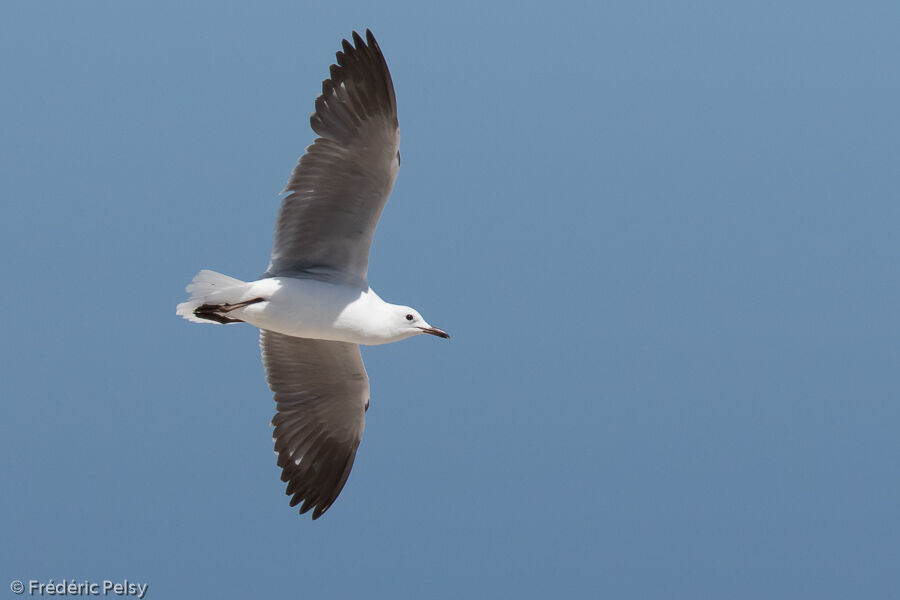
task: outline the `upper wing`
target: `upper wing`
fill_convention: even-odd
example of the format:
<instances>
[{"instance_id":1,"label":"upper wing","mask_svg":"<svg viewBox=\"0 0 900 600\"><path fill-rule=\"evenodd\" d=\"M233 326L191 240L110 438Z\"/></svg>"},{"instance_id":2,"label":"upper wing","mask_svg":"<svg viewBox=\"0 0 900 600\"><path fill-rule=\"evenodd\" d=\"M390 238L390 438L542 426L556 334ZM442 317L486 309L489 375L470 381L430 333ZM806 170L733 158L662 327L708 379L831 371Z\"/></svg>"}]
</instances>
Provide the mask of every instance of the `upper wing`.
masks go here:
<instances>
[{"instance_id":1,"label":"upper wing","mask_svg":"<svg viewBox=\"0 0 900 600\"><path fill-rule=\"evenodd\" d=\"M396 104L392 80L384 58L371 32L366 30L366 43L357 33L353 33L354 46L343 39L343 51L336 52L337 64L330 67L330 78L322 82L322 94L315 101L316 110L310 117L311 126L319 136L300 159L284 191L290 193L282 202L277 222L270 265L265 276L302 272L307 276L365 284L369 251L374 231L399 169L399 134Z\"/></svg>"},{"instance_id":2,"label":"upper wing","mask_svg":"<svg viewBox=\"0 0 900 600\"><path fill-rule=\"evenodd\" d=\"M313 519L317 519L329 508L341 491L349 475L364 428L364 414L368 404L370 386L357 344L292 337L262 329L260 333L260 343L267 380L277 402L277 412L272 421L274 428L273 438L283 481L288 482L286 493L292 497L289 505L294 506L302 501L301 514L314 507Z\"/></svg>"}]
</instances>

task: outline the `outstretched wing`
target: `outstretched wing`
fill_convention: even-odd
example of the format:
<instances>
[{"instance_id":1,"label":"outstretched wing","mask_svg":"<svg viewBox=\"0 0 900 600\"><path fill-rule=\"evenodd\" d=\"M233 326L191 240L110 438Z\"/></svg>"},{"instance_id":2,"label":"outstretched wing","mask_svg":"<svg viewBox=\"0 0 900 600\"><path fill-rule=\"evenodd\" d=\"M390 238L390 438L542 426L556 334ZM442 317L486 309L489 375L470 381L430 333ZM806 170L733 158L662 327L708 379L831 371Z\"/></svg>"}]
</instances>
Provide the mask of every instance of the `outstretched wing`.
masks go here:
<instances>
[{"instance_id":1,"label":"outstretched wing","mask_svg":"<svg viewBox=\"0 0 900 600\"><path fill-rule=\"evenodd\" d=\"M294 506L302 501L301 515L314 507L313 520L322 515L336 499L349 476L364 427L364 416L369 397L369 382L357 345L349 343L292 337L263 329L260 333L260 345L268 383L277 404L277 412L272 421L274 428L273 438L283 481L287 482L286 493L291 496L290 505Z\"/></svg>"},{"instance_id":2,"label":"outstretched wing","mask_svg":"<svg viewBox=\"0 0 900 600\"><path fill-rule=\"evenodd\" d=\"M310 119L312 128L319 136L300 159L284 191L290 194L282 202L276 226L271 261L265 276L299 273L324 280L351 282L365 285L369 251L376 226L399 169L399 134L396 103L392 80L383 55L371 31L366 30L366 42L354 31L353 36L354 45L343 39L343 50L336 53L337 64L330 67L330 78L325 80Z\"/></svg>"}]
</instances>

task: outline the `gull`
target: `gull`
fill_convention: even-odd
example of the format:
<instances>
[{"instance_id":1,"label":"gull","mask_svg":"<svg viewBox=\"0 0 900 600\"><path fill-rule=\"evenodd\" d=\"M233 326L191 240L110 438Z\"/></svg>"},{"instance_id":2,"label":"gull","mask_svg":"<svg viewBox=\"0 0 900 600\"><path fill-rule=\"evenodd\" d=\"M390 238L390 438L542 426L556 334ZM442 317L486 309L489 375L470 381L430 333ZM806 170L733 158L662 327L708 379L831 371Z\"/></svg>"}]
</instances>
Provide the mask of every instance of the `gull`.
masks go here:
<instances>
[{"instance_id":1,"label":"gull","mask_svg":"<svg viewBox=\"0 0 900 600\"><path fill-rule=\"evenodd\" d=\"M260 345L267 381L278 407L272 422L275 451L291 507L301 503L300 515L312 509L316 520L333 504L348 479L362 435L369 402L369 381L358 346L391 343L424 333L448 339L450 335L431 325L412 307L385 302L369 286L367 278L368 256L375 228L394 183L400 164L398 119L393 83L384 57L370 29L364 39L354 31L352 44L345 39L315 104L309 123L318 136L298 161L287 184L277 218L270 264L259 280L246 282L209 270L201 270L186 288L191 298L177 306L176 314L192 322L220 324L247 323L260 329Z\"/></svg>"}]
</instances>

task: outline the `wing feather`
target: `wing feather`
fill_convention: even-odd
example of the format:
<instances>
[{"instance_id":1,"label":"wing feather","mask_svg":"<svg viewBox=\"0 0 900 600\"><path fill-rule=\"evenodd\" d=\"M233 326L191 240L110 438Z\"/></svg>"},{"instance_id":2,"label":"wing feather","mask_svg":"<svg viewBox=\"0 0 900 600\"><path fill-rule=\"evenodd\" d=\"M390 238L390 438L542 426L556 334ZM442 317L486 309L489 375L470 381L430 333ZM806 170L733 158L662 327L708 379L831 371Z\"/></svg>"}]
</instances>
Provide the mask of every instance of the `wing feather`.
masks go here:
<instances>
[{"instance_id":1,"label":"wing feather","mask_svg":"<svg viewBox=\"0 0 900 600\"><path fill-rule=\"evenodd\" d=\"M342 50L336 53L337 64L330 66L330 78L322 82L322 93L315 101L315 111L310 118L311 127L319 136L300 159L283 191L288 194L282 203L276 225L271 260L265 276L299 274L328 281L339 281L365 285L369 251L377 223L391 190L399 168L399 133L396 102L392 80L383 55L371 31L366 30L366 41L354 31L353 44L343 39Z\"/></svg>"},{"instance_id":2,"label":"wing feather","mask_svg":"<svg viewBox=\"0 0 900 600\"><path fill-rule=\"evenodd\" d=\"M369 396L368 379L357 344L293 337L262 329L260 333L260 345L268 383L274 394L278 410L272 421L274 427L273 440L283 481L287 482L286 493L291 496L290 506L301 503L300 514L314 508L313 519L317 519L332 505L347 481L364 428L364 416Z\"/></svg>"}]
</instances>

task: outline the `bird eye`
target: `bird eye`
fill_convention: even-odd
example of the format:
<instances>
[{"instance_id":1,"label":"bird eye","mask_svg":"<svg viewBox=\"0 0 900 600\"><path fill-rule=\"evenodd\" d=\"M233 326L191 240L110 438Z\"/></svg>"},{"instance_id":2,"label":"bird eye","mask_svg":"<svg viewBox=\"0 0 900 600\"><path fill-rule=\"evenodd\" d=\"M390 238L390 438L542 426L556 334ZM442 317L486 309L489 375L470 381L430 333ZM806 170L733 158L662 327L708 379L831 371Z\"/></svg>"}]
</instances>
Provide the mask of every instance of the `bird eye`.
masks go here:
<instances>
[{"instance_id":1,"label":"bird eye","mask_svg":"<svg viewBox=\"0 0 900 600\"><path fill-rule=\"evenodd\" d=\"M407 314L406 316L406 320L411 321L412 321L414 317L413 316L412 314Z\"/></svg>"}]
</instances>

